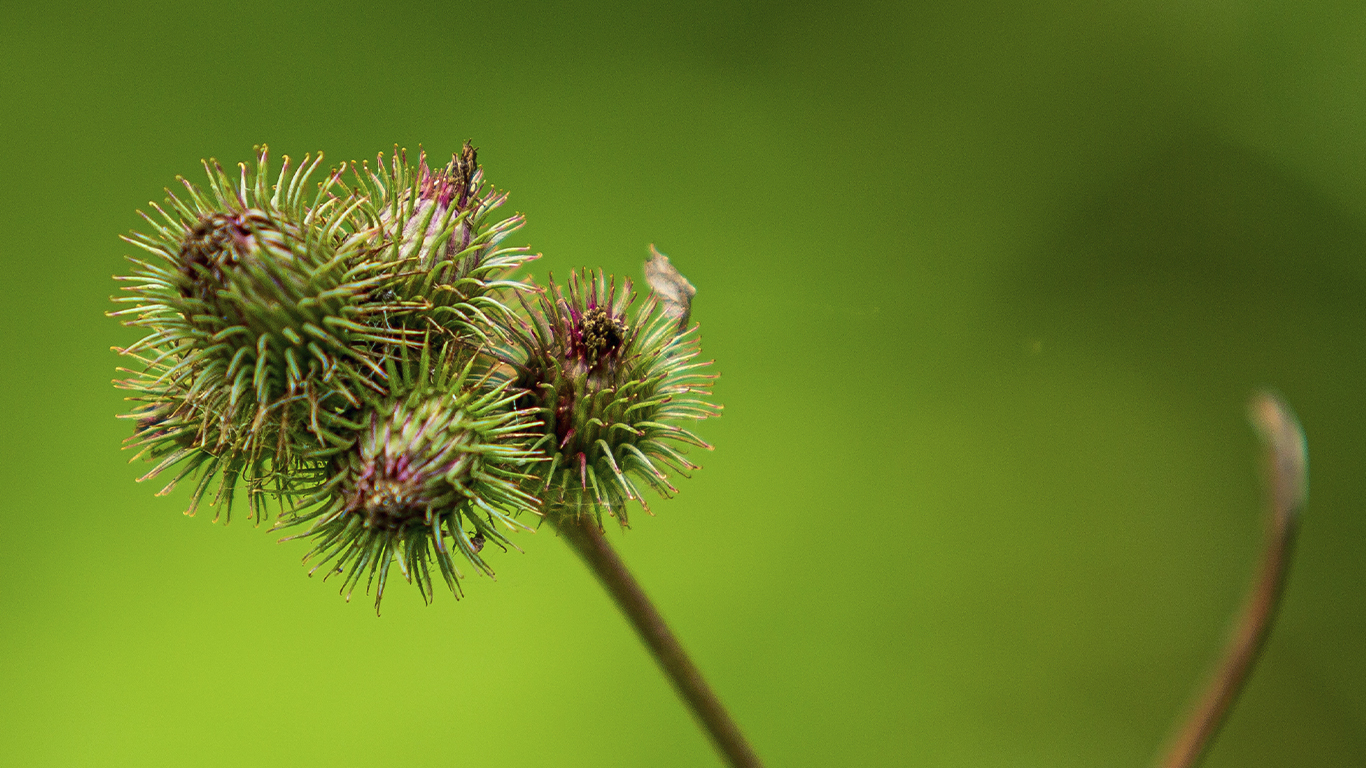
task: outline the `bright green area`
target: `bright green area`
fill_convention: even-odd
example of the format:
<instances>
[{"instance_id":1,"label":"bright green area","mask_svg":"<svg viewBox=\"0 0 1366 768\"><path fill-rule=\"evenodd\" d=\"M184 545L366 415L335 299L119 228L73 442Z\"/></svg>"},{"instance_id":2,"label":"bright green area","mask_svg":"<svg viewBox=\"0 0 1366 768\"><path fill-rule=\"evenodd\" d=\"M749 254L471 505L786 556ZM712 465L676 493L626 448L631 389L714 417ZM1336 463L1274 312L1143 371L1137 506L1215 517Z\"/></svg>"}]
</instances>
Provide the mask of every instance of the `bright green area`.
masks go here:
<instances>
[{"instance_id":1,"label":"bright green area","mask_svg":"<svg viewBox=\"0 0 1366 768\"><path fill-rule=\"evenodd\" d=\"M546 254L535 273L596 265L636 278L652 241L697 285L705 352L717 359L725 417L698 430L718 446L679 497L613 538L771 766L1145 766L1215 652L1255 560L1261 522L1254 441L1241 407L1253 387L1276 386L1299 411L1310 440L1312 495L1281 623L1209 766L1359 766L1366 763L1366 54L1366 5L1315 3L708 4L487 7L443 2L400 11L386 5L73 7L60 2L0 5L0 262L4 264L0 554L0 762L15 765L691 766L712 764L710 749L608 600L550 531L519 536L525 555L495 553L498 582L469 576L466 600L422 606L415 591L393 585L383 618L303 574L301 542L278 545L265 529L180 516L183 497L156 499L125 460L111 346L134 338L103 315L129 247L115 239L178 173L197 180L200 157L247 161L256 142L296 157L322 148L332 160L367 159L397 143L447 155L473 136L488 174L530 222L515 238Z\"/></svg>"}]
</instances>

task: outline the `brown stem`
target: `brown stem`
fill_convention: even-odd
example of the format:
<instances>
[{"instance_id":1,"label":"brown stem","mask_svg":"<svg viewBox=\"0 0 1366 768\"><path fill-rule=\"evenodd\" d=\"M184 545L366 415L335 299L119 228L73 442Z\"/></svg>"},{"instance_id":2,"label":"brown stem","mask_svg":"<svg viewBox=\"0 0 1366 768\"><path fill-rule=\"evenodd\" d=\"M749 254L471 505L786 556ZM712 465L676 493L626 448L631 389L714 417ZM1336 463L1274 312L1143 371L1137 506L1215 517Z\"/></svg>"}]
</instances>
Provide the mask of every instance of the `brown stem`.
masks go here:
<instances>
[{"instance_id":1,"label":"brown stem","mask_svg":"<svg viewBox=\"0 0 1366 768\"><path fill-rule=\"evenodd\" d=\"M730 765L739 768L759 768L761 763L737 727L623 562L609 544L593 516L581 516L558 523L558 530L608 591L635 629L679 694L708 733L717 749Z\"/></svg>"},{"instance_id":2,"label":"brown stem","mask_svg":"<svg viewBox=\"0 0 1366 768\"><path fill-rule=\"evenodd\" d=\"M1269 522L1265 550L1256 580L1248 596L1222 658L1214 670L1213 676L1159 765L1163 768L1192 768L1199 763L1245 684L1271 629L1285 583L1299 515L1307 493L1307 457L1303 433L1293 413L1279 398L1267 393L1259 393L1252 398L1249 407L1250 418L1260 434L1264 447Z\"/></svg>"}]
</instances>

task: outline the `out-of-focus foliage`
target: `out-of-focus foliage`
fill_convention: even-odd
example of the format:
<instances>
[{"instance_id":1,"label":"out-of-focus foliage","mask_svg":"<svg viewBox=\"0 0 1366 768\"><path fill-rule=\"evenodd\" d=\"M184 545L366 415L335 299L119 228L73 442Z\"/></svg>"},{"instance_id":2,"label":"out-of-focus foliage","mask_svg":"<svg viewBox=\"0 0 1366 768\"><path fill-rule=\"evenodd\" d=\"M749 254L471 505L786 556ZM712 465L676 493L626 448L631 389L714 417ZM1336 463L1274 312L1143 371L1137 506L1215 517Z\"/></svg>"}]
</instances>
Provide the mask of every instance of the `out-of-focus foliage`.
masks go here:
<instances>
[{"instance_id":1,"label":"out-of-focus foliage","mask_svg":"<svg viewBox=\"0 0 1366 768\"><path fill-rule=\"evenodd\" d=\"M271 538L238 521L223 531L178 514L188 495L152 502L112 445L125 435L108 346L133 343L102 315L129 248L112 237L141 225L129 211L206 156L243 158L260 142L296 157L322 146L335 161L366 158L395 141L442 156L469 138L527 223L510 241L546 253L534 275L591 266L635 277L647 243L657 243L699 289L691 310L718 365L725 416L707 425L706 471L616 542L770 765L1145 766L1215 652L1254 562L1260 522L1255 442L1241 415L1248 391L1273 386L1298 410L1310 443L1311 495L1279 627L1208 765L1356 766L1366 762L1366 522L1359 493L1366 470L1366 79L1366 11L1350 3L1121 4L613 5L389 8L375 3L319 8L49 5L0 8L0 131L5 432L0 520L0 739L10 760L26 765L331 764L700 765L711 751L597 586L549 530L520 534L497 583L470 574L461 604L392 593L380 621L365 606L324 599Z\"/></svg>"}]
</instances>

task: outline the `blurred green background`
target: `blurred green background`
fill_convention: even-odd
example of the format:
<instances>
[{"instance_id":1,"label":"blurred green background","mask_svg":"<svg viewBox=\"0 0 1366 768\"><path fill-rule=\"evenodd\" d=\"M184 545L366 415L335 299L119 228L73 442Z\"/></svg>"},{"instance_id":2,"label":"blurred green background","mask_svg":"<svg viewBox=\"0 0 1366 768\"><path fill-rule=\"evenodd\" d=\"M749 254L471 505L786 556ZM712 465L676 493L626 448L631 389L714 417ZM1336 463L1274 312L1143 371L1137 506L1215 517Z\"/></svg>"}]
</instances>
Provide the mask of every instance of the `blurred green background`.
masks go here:
<instances>
[{"instance_id":1,"label":"blurred green background","mask_svg":"<svg viewBox=\"0 0 1366 768\"><path fill-rule=\"evenodd\" d=\"M303 574L301 542L278 545L266 529L181 516L184 497L155 498L117 448L126 432L110 346L136 337L103 315L130 247L115 239L178 173L198 179L201 156L237 163L266 141L275 155L324 150L332 161L370 158L396 143L446 156L472 136L489 177L530 220L514 238L545 254L533 274L594 265L636 278L652 241L697 285L705 353L716 358L725 415L699 430L719 447L679 497L613 538L770 766L1146 766L1219 647L1257 556L1262 524L1255 443L1242 410L1255 387L1274 386L1298 409L1311 443L1312 495L1280 623L1256 675L1209 759L1209 766L1366 765L1366 155L1366 6L1354 2L1131 2L546 4L74 5L61 2L0 4L0 259L4 264L0 381L7 439L0 444L0 759L11 765L299 765L686 766L716 764L710 748L605 595L549 530L523 537L524 554L497 555L498 582L469 577L466 599L423 606L414 589L394 589L383 617Z\"/></svg>"}]
</instances>

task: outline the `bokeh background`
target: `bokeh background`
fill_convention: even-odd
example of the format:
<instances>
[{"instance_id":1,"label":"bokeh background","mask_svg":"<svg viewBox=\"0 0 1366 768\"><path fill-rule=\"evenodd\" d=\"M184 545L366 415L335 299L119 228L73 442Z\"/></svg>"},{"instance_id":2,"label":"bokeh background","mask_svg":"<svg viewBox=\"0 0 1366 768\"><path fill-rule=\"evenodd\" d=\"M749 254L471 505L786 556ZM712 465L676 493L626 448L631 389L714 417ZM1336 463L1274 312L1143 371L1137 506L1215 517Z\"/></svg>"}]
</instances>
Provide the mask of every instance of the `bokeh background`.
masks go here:
<instances>
[{"instance_id":1,"label":"bokeh background","mask_svg":"<svg viewBox=\"0 0 1366 768\"><path fill-rule=\"evenodd\" d=\"M331 161L371 158L397 144L445 156L473 137L488 176L530 220L514 238L545 254L532 274L594 265L634 277L653 242L700 288L695 308L726 415L699 430L718 447L682 493L615 541L770 766L1146 766L1217 652L1257 557L1262 522L1255 441L1242 412L1249 392L1274 386L1299 410L1311 443L1312 493L1283 613L1264 660L1209 759L1208 766L1362 766L1366 760L1366 6L1357 2L1121 2L411 4L0 3L0 362L0 761L13 765L687 766L716 764L709 746L597 584L549 530L519 538L526 553L497 556L498 582L469 577L466 599L423 606L414 590L394 589L383 616L303 574L303 543L278 544L266 529L181 516L184 497L156 498L118 447L126 431L110 348L135 336L105 316L138 209L209 155L234 164L266 141L275 155L324 150Z\"/></svg>"}]
</instances>

